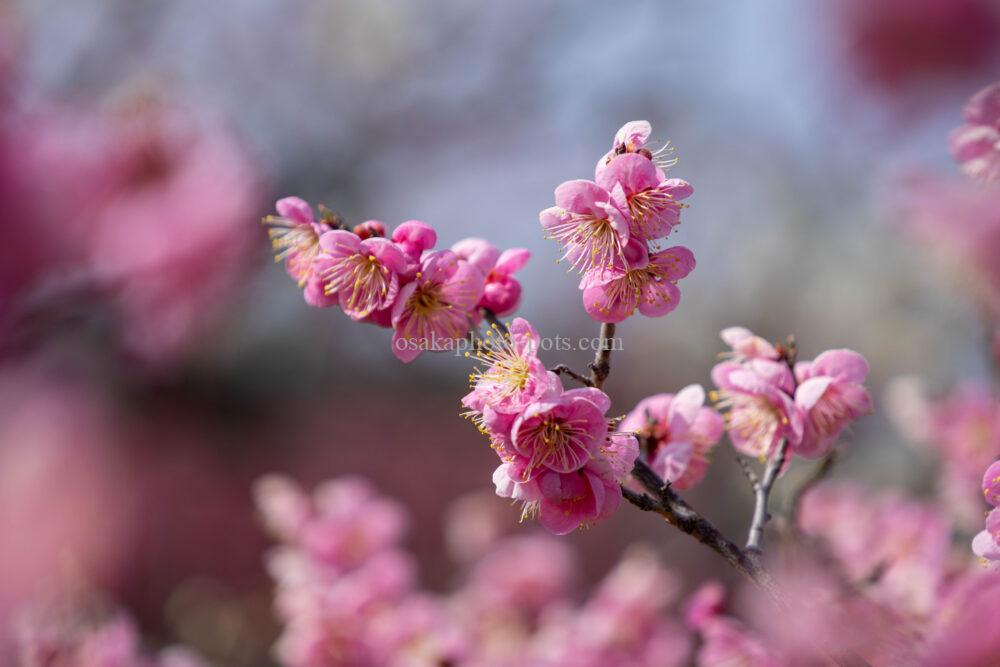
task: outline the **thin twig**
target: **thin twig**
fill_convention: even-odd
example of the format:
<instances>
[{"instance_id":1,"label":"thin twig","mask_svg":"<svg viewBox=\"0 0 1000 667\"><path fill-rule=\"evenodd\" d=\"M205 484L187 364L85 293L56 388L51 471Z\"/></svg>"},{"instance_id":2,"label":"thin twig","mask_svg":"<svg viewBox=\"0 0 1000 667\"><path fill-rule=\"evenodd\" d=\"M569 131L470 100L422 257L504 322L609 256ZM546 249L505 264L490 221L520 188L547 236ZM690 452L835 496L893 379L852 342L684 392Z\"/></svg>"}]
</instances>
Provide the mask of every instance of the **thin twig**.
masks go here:
<instances>
[{"instance_id":1,"label":"thin twig","mask_svg":"<svg viewBox=\"0 0 1000 667\"><path fill-rule=\"evenodd\" d=\"M784 438L780 441L776 455L766 465L762 479L755 489L755 507L745 549L756 557L760 556L762 552L761 545L765 526L771 516L768 510L768 502L771 491L788 456L789 442Z\"/></svg>"},{"instance_id":2,"label":"thin twig","mask_svg":"<svg viewBox=\"0 0 1000 667\"><path fill-rule=\"evenodd\" d=\"M750 466L749 462L744 457L737 454L735 458L742 470L745 476L750 483L752 489L755 493L759 487L759 479L755 471Z\"/></svg>"},{"instance_id":3,"label":"thin twig","mask_svg":"<svg viewBox=\"0 0 1000 667\"><path fill-rule=\"evenodd\" d=\"M610 372L610 359L613 345L612 341L614 337L616 326L614 323L603 323L600 329L600 344L595 356L594 360L590 365L591 374L590 377L591 386L598 388L602 387Z\"/></svg>"},{"instance_id":4,"label":"thin twig","mask_svg":"<svg viewBox=\"0 0 1000 667\"><path fill-rule=\"evenodd\" d=\"M560 364L549 369L550 371L560 375L566 375L570 377L585 386L589 387L593 386L592 381L587 377L573 370L568 366L564 364Z\"/></svg>"}]
</instances>

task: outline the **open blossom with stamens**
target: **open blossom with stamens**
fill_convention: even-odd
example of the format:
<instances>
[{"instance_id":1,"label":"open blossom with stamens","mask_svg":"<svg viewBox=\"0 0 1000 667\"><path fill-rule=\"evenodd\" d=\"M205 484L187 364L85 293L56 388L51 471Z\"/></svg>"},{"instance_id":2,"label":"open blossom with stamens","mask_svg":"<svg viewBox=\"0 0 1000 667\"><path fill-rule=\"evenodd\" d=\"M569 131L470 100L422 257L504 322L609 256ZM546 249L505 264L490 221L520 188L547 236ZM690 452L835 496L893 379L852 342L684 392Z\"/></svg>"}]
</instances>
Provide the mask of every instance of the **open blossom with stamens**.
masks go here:
<instances>
[{"instance_id":1,"label":"open blossom with stamens","mask_svg":"<svg viewBox=\"0 0 1000 667\"><path fill-rule=\"evenodd\" d=\"M608 428L604 415L610 407L610 399L601 390L590 388L581 388L567 391L556 397L550 397L527 406L514 423L512 431L512 445L514 450L523 457L522 480L532 479L547 469L561 473L577 471L596 455L607 434Z\"/></svg>"},{"instance_id":2,"label":"open blossom with stamens","mask_svg":"<svg viewBox=\"0 0 1000 667\"><path fill-rule=\"evenodd\" d=\"M374 237L362 240L356 233L334 229L322 235L320 239L321 252L312 264L326 295L338 295L341 307L347 315L356 320L364 319L375 311L389 308L393 303L399 291L400 284L399 273L406 268L406 258L395 244L383 238Z\"/></svg>"},{"instance_id":3,"label":"open blossom with stamens","mask_svg":"<svg viewBox=\"0 0 1000 667\"><path fill-rule=\"evenodd\" d=\"M546 209L540 213L539 219L549 238L559 241L563 248L563 258L581 273L596 269L602 270L624 265L622 252L629 240L629 228L624 193L621 188L607 190L590 181L580 179L564 182L555 189L556 206Z\"/></svg>"},{"instance_id":4,"label":"open blossom with stamens","mask_svg":"<svg viewBox=\"0 0 1000 667\"><path fill-rule=\"evenodd\" d=\"M392 343L394 356L405 362L411 361L425 351L454 349L456 342L466 336L470 327L470 313L481 298L484 280L481 272L449 251L438 251L427 254L423 259L414 281L404 286L400 291L393 306L392 323L395 330Z\"/></svg>"},{"instance_id":5,"label":"open blossom with stamens","mask_svg":"<svg viewBox=\"0 0 1000 667\"><path fill-rule=\"evenodd\" d=\"M541 399L547 393L553 391L553 375L548 371L537 355L540 342L539 334L531 324L522 318L516 318L510 325L506 334L493 331L483 344L474 352L465 353L467 357L473 357L487 367L473 371L470 377L473 390L462 399L463 406L481 413L486 406L497 412L510 415L519 414L528 404ZM556 393L562 392L560 382L555 377Z\"/></svg>"},{"instance_id":6,"label":"open blossom with stamens","mask_svg":"<svg viewBox=\"0 0 1000 667\"><path fill-rule=\"evenodd\" d=\"M512 276L523 267L530 258L531 254L527 249L513 248L500 252L497 247L482 239L470 238L459 242L452 246L452 252L479 268L485 277L484 292L478 306L489 310L498 316L505 316L513 312L519 306L522 290L521 283Z\"/></svg>"},{"instance_id":7,"label":"open blossom with stamens","mask_svg":"<svg viewBox=\"0 0 1000 667\"><path fill-rule=\"evenodd\" d=\"M952 155L961 165L962 171L973 179L984 182L1000 181L1000 81L983 89L970 98L963 110L966 123L952 132L949 139Z\"/></svg>"},{"instance_id":8,"label":"open blossom with stamens","mask_svg":"<svg viewBox=\"0 0 1000 667\"><path fill-rule=\"evenodd\" d=\"M827 350L811 362L798 362L794 369L798 382L795 394L795 403L804 413L804 434L802 440L795 448L796 453L807 458L815 458L826 454L833 446L840 433L851 423L872 410L870 395L863 385L869 370L866 360L859 353L849 350Z\"/></svg>"},{"instance_id":9,"label":"open blossom with stamens","mask_svg":"<svg viewBox=\"0 0 1000 667\"><path fill-rule=\"evenodd\" d=\"M665 171L676 164L677 160L673 155L673 148L669 142L665 142L654 151L650 150L649 145L652 129L650 123L644 120L626 122L617 132L613 140L612 149L600 159L595 169L595 179L600 181L602 174L607 167L617 156L628 153L635 153L648 158L661 170Z\"/></svg>"},{"instance_id":10,"label":"open blossom with stamens","mask_svg":"<svg viewBox=\"0 0 1000 667\"><path fill-rule=\"evenodd\" d=\"M590 316L597 321L614 323L624 321L637 310L648 317L658 317L668 314L678 306L681 295L676 283L690 273L695 267L695 259L690 250L682 246L676 246L649 255L645 262L636 262L627 270L612 269L592 279L599 284L591 284L584 290L583 297L584 306Z\"/></svg>"},{"instance_id":11,"label":"open blossom with stamens","mask_svg":"<svg viewBox=\"0 0 1000 667\"><path fill-rule=\"evenodd\" d=\"M277 216L272 215L264 218L263 223L269 226L268 233L276 253L275 261L284 261L286 269L291 277L295 279L301 287L305 286L312 276L312 261L320 251L319 240L321 235L331 229L325 223L315 220L310 204L295 196L282 198L276 204Z\"/></svg>"},{"instance_id":12,"label":"open blossom with stamens","mask_svg":"<svg viewBox=\"0 0 1000 667\"><path fill-rule=\"evenodd\" d=\"M721 438L724 428L723 420L715 410L704 406L705 394L700 385L689 385L675 395L667 393L654 395L640 401L622 422L619 428L623 431L636 433L647 446L647 460L662 479L671 483L678 489L690 488L701 481L706 473L711 452Z\"/></svg>"},{"instance_id":13,"label":"open blossom with stamens","mask_svg":"<svg viewBox=\"0 0 1000 667\"><path fill-rule=\"evenodd\" d=\"M718 386L719 405L726 409L726 427L734 447L740 452L752 456L767 458L774 452L782 438L787 439L793 450L802 440L804 427L801 411L795 404L790 395L795 384L791 372L784 363L763 359L753 359L743 364L727 361L716 365L712 371L713 382Z\"/></svg>"},{"instance_id":14,"label":"open blossom with stamens","mask_svg":"<svg viewBox=\"0 0 1000 667\"><path fill-rule=\"evenodd\" d=\"M615 157L600 174L597 184L610 192L616 192L620 188L625 195L630 222L630 233L640 239L650 241L668 236L674 227L679 224L681 209L685 206L681 202L693 193L693 188L684 179L666 178L664 172L650 159L641 153L626 153Z\"/></svg>"}]
</instances>

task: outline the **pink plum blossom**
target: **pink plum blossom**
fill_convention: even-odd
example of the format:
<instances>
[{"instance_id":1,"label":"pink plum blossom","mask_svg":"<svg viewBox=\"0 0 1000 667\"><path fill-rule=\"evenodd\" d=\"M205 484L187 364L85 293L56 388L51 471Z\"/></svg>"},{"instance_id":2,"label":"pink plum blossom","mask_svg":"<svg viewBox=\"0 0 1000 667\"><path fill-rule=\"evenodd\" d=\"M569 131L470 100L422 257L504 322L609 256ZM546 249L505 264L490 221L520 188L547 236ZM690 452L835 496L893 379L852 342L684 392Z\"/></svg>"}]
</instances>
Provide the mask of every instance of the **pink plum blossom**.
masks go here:
<instances>
[{"instance_id":1,"label":"pink plum blossom","mask_svg":"<svg viewBox=\"0 0 1000 667\"><path fill-rule=\"evenodd\" d=\"M721 331L720 336L724 342L732 348L732 356L737 360L742 360L759 358L763 359L778 360L781 356L779 351L772 343L743 327L730 327Z\"/></svg>"},{"instance_id":2,"label":"pink plum blossom","mask_svg":"<svg viewBox=\"0 0 1000 667\"><path fill-rule=\"evenodd\" d=\"M369 220L355 226L352 230L359 238L366 239L376 237L386 237L386 228L385 224L377 220Z\"/></svg>"},{"instance_id":3,"label":"pink plum blossom","mask_svg":"<svg viewBox=\"0 0 1000 667\"><path fill-rule=\"evenodd\" d=\"M341 307L347 315L356 320L364 319L376 311L383 311L392 306L399 292L400 286L399 274L406 269L406 259L397 246L388 240L376 237L363 240L354 233L340 230L325 232L320 238L321 253L313 260L313 270L318 277L326 295L338 295Z\"/></svg>"},{"instance_id":4,"label":"pink plum blossom","mask_svg":"<svg viewBox=\"0 0 1000 667\"><path fill-rule=\"evenodd\" d=\"M952 155L961 165L962 171L974 180L985 182L993 182L1000 181L1000 82L990 85L976 93L965 105L963 112L966 123L952 132L949 139Z\"/></svg>"},{"instance_id":5,"label":"pink plum blossom","mask_svg":"<svg viewBox=\"0 0 1000 667\"><path fill-rule=\"evenodd\" d=\"M312 262L320 250L319 242L322 235L330 230L329 226L315 219L311 206L300 197L290 196L278 200L275 206L278 215L270 215L264 218L263 223L269 226L268 233L276 252L275 261L284 261L285 267L291 277L297 281L301 287L305 286L311 278L313 270Z\"/></svg>"},{"instance_id":6,"label":"pink plum blossom","mask_svg":"<svg viewBox=\"0 0 1000 667\"><path fill-rule=\"evenodd\" d=\"M1000 542L987 530L983 530L976 534L972 541L971 546L973 552L980 560L987 569L1000 569Z\"/></svg>"},{"instance_id":7,"label":"pink plum blossom","mask_svg":"<svg viewBox=\"0 0 1000 667\"><path fill-rule=\"evenodd\" d=\"M842 349L826 351L811 362L800 362L795 365L795 373L798 383L795 393L795 402L804 414L804 434L802 440L795 448L796 453L807 458L816 458L828 452L844 428L860 417L870 412L872 408L870 395L863 385L868 373L868 363L858 352Z\"/></svg>"},{"instance_id":8,"label":"pink plum blossom","mask_svg":"<svg viewBox=\"0 0 1000 667\"><path fill-rule=\"evenodd\" d=\"M1000 507L1000 460L993 462L986 470L983 476L982 483L983 493L986 500L989 504L995 507Z\"/></svg>"},{"instance_id":9,"label":"pink plum blossom","mask_svg":"<svg viewBox=\"0 0 1000 667\"><path fill-rule=\"evenodd\" d=\"M536 479L540 498L537 509L539 523L554 534L561 535L571 532L580 526L595 523L611 515L620 505L622 495L618 482L587 467L570 472L559 472L546 468Z\"/></svg>"},{"instance_id":10,"label":"pink plum blossom","mask_svg":"<svg viewBox=\"0 0 1000 667\"><path fill-rule=\"evenodd\" d=\"M311 496L302 491L294 482L282 476L272 475L259 480L255 489L257 503L267 525L274 535L289 543L297 545L314 560L338 571L355 567L373 554L386 548L397 542L405 525L405 518L398 504L377 496L371 486L362 478L341 478L318 486Z\"/></svg>"},{"instance_id":11,"label":"pink plum blossom","mask_svg":"<svg viewBox=\"0 0 1000 667\"><path fill-rule=\"evenodd\" d=\"M634 432L646 444L648 462L661 478L672 483L678 489L690 488L702 480L707 470L710 455L722 435L724 428L722 417L714 410L704 406L705 396L704 390L698 385L689 385L676 394L658 394L641 400L618 427L623 431Z\"/></svg>"},{"instance_id":12,"label":"pink plum blossom","mask_svg":"<svg viewBox=\"0 0 1000 667\"><path fill-rule=\"evenodd\" d=\"M483 295L478 306L489 310L497 316L503 317L513 312L520 303L522 287L519 281L512 276L524 266L532 255L527 249L519 248L508 249L501 253L498 248L483 239L469 238L452 245L452 250L456 255L477 267L483 274L486 280Z\"/></svg>"},{"instance_id":13,"label":"pink plum blossom","mask_svg":"<svg viewBox=\"0 0 1000 667\"><path fill-rule=\"evenodd\" d=\"M556 205L541 212L539 218L548 238L558 241L563 246L563 258L580 272L609 269L624 262L623 251L629 240L629 227L624 193L621 188L606 190L590 180L573 180L562 183L555 190Z\"/></svg>"},{"instance_id":14,"label":"pink plum blossom","mask_svg":"<svg viewBox=\"0 0 1000 667\"><path fill-rule=\"evenodd\" d=\"M424 351L437 351L453 349L456 341L464 338L469 330L471 313L483 294L484 278L479 270L467 262L462 261L451 251L431 252L423 258L415 279L400 290L392 310L392 323L395 330L392 343L393 352L401 361L410 362Z\"/></svg>"},{"instance_id":15,"label":"pink plum blossom","mask_svg":"<svg viewBox=\"0 0 1000 667\"><path fill-rule=\"evenodd\" d=\"M548 397L527 406L515 420L512 431L512 444L514 449L524 460L524 481L532 479L546 469L561 473L571 473L580 469L596 454L607 433L608 427L604 415L610 407L610 400L600 389L582 388L567 391L558 396Z\"/></svg>"},{"instance_id":16,"label":"pink plum blossom","mask_svg":"<svg viewBox=\"0 0 1000 667\"><path fill-rule=\"evenodd\" d=\"M802 440L804 427L801 411L795 404L789 394L793 390L794 382L791 372L784 363L765 359L752 359L744 364L728 361L716 365L712 371L712 378L718 389L719 405L727 410L727 430L734 447L742 453L762 458L770 457L782 439L787 439L793 451Z\"/></svg>"},{"instance_id":17,"label":"pink plum blossom","mask_svg":"<svg viewBox=\"0 0 1000 667\"><path fill-rule=\"evenodd\" d=\"M637 311L649 317L658 317L668 314L680 304L680 292L676 283L690 273L695 267L694 257L690 250L682 246L676 246L649 255L647 261L636 264L626 270L614 269L603 271L583 292L584 307L593 319L603 322L621 322Z\"/></svg>"},{"instance_id":18,"label":"pink plum blossom","mask_svg":"<svg viewBox=\"0 0 1000 667\"><path fill-rule=\"evenodd\" d=\"M421 221L410 220L400 224L393 232L391 239L413 262L420 262L423 253L433 248L437 241L437 234L431 226Z\"/></svg>"},{"instance_id":19,"label":"pink plum blossom","mask_svg":"<svg viewBox=\"0 0 1000 667\"><path fill-rule=\"evenodd\" d=\"M518 414L529 404L542 398L545 394L554 391L561 392L553 387L558 384L537 356L540 342L539 334L531 324L522 318L517 318L509 325L507 333L494 333L475 354L476 359L487 366L470 374L472 391L463 398L463 405L480 413L486 405L502 414Z\"/></svg>"},{"instance_id":20,"label":"pink plum blossom","mask_svg":"<svg viewBox=\"0 0 1000 667\"><path fill-rule=\"evenodd\" d=\"M693 188L684 180L673 178L667 178L651 159L636 153L627 153L615 157L606 168L602 170L597 184L609 192L616 192L619 187L625 196L629 222L629 233L642 240L650 241L668 236L672 230L680 221L680 211L685 205L680 202L693 194Z\"/></svg>"}]
</instances>

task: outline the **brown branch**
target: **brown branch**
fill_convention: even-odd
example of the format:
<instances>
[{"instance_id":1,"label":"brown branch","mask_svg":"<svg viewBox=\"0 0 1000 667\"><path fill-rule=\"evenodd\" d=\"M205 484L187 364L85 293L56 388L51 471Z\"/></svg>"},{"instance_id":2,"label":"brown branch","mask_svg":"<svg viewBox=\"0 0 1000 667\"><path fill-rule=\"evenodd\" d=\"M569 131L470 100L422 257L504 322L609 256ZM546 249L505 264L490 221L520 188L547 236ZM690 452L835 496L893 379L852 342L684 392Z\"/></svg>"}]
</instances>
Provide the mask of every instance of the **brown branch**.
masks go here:
<instances>
[{"instance_id":1,"label":"brown branch","mask_svg":"<svg viewBox=\"0 0 1000 667\"><path fill-rule=\"evenodd\" d=\"M709 521L701 515L685 501L651 469L641 459L637 459L631 474L652 496L637 493L623 486L623 494L627 500L641 509L658 513L671 525L694 538L714 551L735 569L777 600L777 592L770 576L759 563L752 559L735 543L726 537Z\"/></svg>"},{"instance_id":2,"label":"brown branch","mask_svg":"<svg viewBox=\"0 0 1000 667\"><path fill-rule=\"evenodd\" d=\"M614 337L616 326L614 323L603 323L600 330L600 344L595 356L594 361L589 365L591 372L589 385L601 389L610 372L610 360L612 349L612 341Z\"/></svg>"},{"instance_id":3,"label":"brown branch","mask_svg":"<svg viewBox=\"0 0 1000 667\"><path fill-rule=\"evenodd\" d=\"M589 387L593 387L592 381L587 377L573 370L568 366L564 364L560 364L549 369L549 371L553 372L559 375L566 375L570 377L585 386Z\"/></svg>"}]
</instances>

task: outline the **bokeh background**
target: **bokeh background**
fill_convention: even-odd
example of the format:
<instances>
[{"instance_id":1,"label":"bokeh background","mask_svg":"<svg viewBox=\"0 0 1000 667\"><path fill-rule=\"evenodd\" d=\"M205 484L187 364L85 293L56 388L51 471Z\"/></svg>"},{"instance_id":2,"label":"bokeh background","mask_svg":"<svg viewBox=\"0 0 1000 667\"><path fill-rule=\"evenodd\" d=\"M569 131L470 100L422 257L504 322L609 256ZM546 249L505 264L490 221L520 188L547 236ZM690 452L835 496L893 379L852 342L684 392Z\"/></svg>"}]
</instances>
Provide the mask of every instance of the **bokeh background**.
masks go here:
<instances>
[{"instance_id":1,"label":"bokeh background","mask_svg":"<svg viewBox=\"0 0 1000 667\"><path fill-rule=\"evenodd\" d=\"M990 372L978 311L958 270L949 274L899 232L898 184L917 173L957 177L945 143L967 97L1000 74L1000 13L991 0L745 0L726 2L479 2L472 0L91 0L7 0L0 11L0 503L0 641L19 607L65 589L100 591L135 615L150 643L184 641L223 666L265 666L274 629L262 556L267 546L252 509L251 484L261 473L283 470L308 483L345 473L364 474L410 509L414 520L408 543L420 556L424 581L445 590L456 575L444 548L447 508L466 493L490 494L495 455L458 410L468 371L465 359L430 354L405 367L391 355L388 331L355 325L339 313L308 308L281 268L273 264L260 218L286 193L327 204L351 221L423 219L437 227L442 246L472 235L532 250L521 311L544 335L589 336L597 330L536 220L559 181L588 177L622 122L643 117L678 148L674 172L696 188L675 241L693 248L699 267L682 285L683 304L668 318L625 322L608 387L619 415L650 393L708 382L722 327L741 323L774 340L794 333L806 358L830 347L852 347L868 356L877 403L888 380L913 373L939 388ZM570 537L595 578L633 541L652 543L691 585L707 576L731 577L696 544L627 506L613 520ZM856 425L837 475L926 493L933 473L880 412ZM690 500L732 535L743 531L751 495L727 444ZM588 353L551 353L546 360L584 367Z\"/></svg>"}]
</instances>

